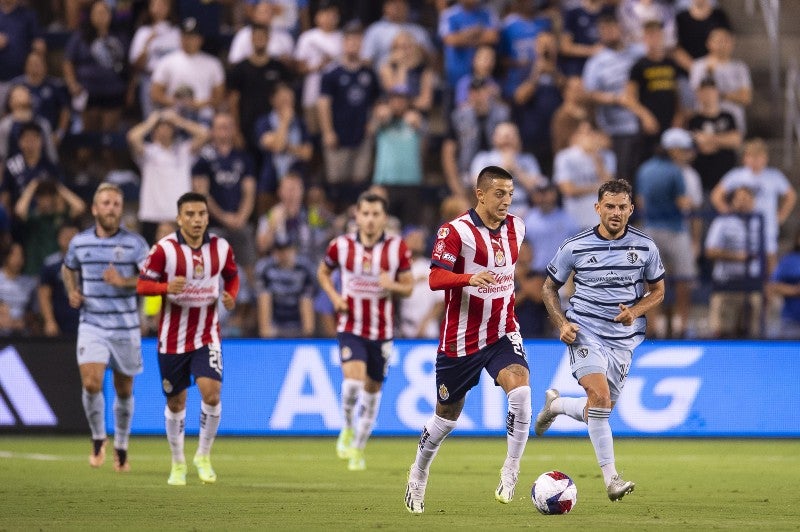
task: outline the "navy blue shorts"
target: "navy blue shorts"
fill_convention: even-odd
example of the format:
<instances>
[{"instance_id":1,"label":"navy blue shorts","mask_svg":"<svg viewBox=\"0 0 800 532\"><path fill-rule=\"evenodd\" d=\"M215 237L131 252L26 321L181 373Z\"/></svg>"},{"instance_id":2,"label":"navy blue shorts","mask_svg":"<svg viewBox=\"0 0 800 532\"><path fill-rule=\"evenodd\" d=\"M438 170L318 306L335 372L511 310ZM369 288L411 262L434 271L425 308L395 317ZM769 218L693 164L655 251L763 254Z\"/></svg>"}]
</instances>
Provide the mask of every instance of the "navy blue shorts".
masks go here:
<instances>
[{"instance_id":1,"label":"navy blue shorts","mask_svg":"<svg viewBox=\"0 0 800 532\"><path fill-rule=\"evenodd\" d=\"M455 403L463 399L468 391L479 383L480 376L483 369L495 380L495 385L498 385L496 379L502 369L515 364L521 365L528 369L526 357L522 344L521 336L517 335L519 342L514 342L507 336L471 355L462 357L451 357L439 352L437 355L435 371L438 403L449 404Z\"/></svg>"},{"instance_id":2,"label":"navy blue shorts","mask_svg":"<svg viewBox=\"0 0 800 532\"><path fill-rule=\"evenodd\" d=\"M194 351L182 354L158 354L159 366L162 382L162 391L168 397L175 396L192 385L191 377L193 376L195 380L200 377L205 377L222 382L223 361L220 347L215 345L206 345Z\"/></svg>"},{"instance_id":3,"label":"navy blue shorts","mask_svg":"<svg viewBox=\"0 0 800 532\"><path fill-rule=\"evenodd\" d=\"M369 340L350 333L338 333L337 338L340 350L340 363L356 360L365 362L367 366L367 374L372 381L381 382L385 381L388 372L389 362L392 353L393 343L391 340Z\"/></svg>"}]
</instances>

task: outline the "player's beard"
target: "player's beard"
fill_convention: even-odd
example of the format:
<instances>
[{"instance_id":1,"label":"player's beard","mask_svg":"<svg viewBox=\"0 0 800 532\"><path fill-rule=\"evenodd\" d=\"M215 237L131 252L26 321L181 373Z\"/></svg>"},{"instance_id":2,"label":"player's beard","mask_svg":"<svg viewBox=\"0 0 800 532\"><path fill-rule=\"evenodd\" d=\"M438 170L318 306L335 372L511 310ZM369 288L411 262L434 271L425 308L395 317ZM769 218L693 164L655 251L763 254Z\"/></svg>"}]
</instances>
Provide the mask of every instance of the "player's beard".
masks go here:
<instances>
[{"instance_id":1,"label":"player's beard","mask_svg":"<svg viewBox=\"0 0 800 532\"><path fill-rule=\"evenodd\" d=\"M114 233L119 229L120 225L120 217L113 214L107 214L99 217L98 222L102 229L106 232L110 234Z\"/></svg>"}]
</instances>

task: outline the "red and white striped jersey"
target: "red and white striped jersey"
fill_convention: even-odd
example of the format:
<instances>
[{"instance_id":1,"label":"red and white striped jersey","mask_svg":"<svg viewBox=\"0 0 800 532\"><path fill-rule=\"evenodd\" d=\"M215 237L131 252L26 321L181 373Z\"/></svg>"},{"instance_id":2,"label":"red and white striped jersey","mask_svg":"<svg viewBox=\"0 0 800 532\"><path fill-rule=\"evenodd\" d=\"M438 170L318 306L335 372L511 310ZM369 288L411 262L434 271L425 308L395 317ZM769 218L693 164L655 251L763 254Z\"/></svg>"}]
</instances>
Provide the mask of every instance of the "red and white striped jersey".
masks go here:
<instances>
[{"instance_id":1,"label":"red and white striped jersey","mask_svg":"<svg viewBox=\"0 0 800 532\"><path fill-rule=\"evenodd\" d=\"M509 214L497 230L491 230L486 227L475 211L471 209L459 217L439 228L432 254L432 268L438 267L460 274L473 274L483 271L489 271L495 276L496 284L486 287L465 286L445 289L445 313L441 329L439 350L450 357L470 355L494 343L507 334L520 330L514 311L514 268L525 232L524 224L520 218Z\"/></svg>"},{"instance_id":2,"label":"red and white striped jersey","mask_svg":"<svg viewBox=\"0 0 800 532\"><path fill-rule=\"evenodd\" d=\"M217 306L220 293L220 278L228 281L238 275L232 249L226 239L207 233L201 246L197 249L190 248L180 233L176 232L165 237L153 246L142 270L140 278L148 280L167 283L179 275L186 278L185 289L179 294L168 294L162 297L162 306L158 334L158 352L166 354L181 354L196 350L210 344L219 345L221 340L219 328Z\"/></svg>"},{"instance_id":3,"label":"red and white striped jersey","mask_svg":"<svg viewBox=\"0 0 800 532\"><path fill-rule=\"evenodd\" d=\"M399 273L410 270L410 252L402 239L396 236L384 236L372 247L365 247L358 239L358 233L339 236L332 240L323 259L330 269L341 268L342 294L348 305L348 312L340 314L336 331L350 333L371 340L385 340L392 339L394 335L394 299L391 293L379 285L380 272L386 272L392 279L396 279Z\"/></svg>"}]
</instances>

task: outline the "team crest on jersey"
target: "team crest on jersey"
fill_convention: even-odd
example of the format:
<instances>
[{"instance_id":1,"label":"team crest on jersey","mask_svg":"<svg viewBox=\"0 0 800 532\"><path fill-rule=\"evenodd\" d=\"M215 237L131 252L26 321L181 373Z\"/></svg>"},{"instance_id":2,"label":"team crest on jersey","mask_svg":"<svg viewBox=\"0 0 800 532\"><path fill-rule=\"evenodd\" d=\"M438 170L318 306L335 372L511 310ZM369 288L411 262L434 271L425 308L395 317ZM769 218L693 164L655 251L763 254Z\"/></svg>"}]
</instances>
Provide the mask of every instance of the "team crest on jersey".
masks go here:
<instances>
[{"instance_id":1,"label":"team crest on jersey","mask_svg":"<svg viewBox=\"0 0 800 532\"><path fill-rule=\"evenodd\" d=\"M166 379L162 379L162 387L164 391L164 392L168 394L172 392L173 388L173 387L170 381Z\"/></svg>"},{"instance_id":2,"label":"team crest on jersey","mask_svg":"<svg viewBox=\"0 0 800 532\"><path fill-rule=\"evenodd\" d=\"M497 249L495 252L494 261L496 266L500 267L505 266L506 262L506 258L504 253L502 249Z\"/></svg>"},{"instance_id":3,"label":"team crest on jersey","mask_svg":"<svg viewBox=\"0 0 800 532\"><path fill-rule=\"evenodd\" d=\"M366 272L370 272L372 269L372 253L368 252L365 252L363 256L362 265L362 271Z\"/></svg>"},{"instance_id":4,"label":"team crest on jersey","mask_svg":"<svg viewBox=\"0 0 800 532\"><path fill-rule=\"evenodd\" d=\"M588 348L584 347L578 347L575 351L578 357L583 359L587 357L589 353L589 352Z\"/></svg>"},{"instance_id":5,"label":"team crest on jersey","mask_svg":"<svg viewBox=\"0 0 800 532\"><path fill-rule=\"evenodd\" d=\"M634 251L628 251L626 255L627 261L631 264L635 264L638 260L639 258L638 254Z\"/></svg>"},{"instance_id":6,"label":"team crest on jersey","mask_svg":"<svg viewBox=\"0 0 800 532\"><path fill-rule=\"evenodd\" d=\"M341 356L342 361L346 361L350 359L351 358L353 354L351 348L347 346L346 346L341 349L340 357Z\"/></svg>"},{"instance_id":7,"label":"team crest on jersey","mask_svg":"<svg viewBox=\"0 0 800 532\"><path fill-rule=\"evenodd\" d=\"M442 400L447 400L449 397L449 392L447 388L443 383L439 387L438 392L439 398Z\"/></svg>"},{"instance_id":8,"label":"team crest on jersey","mask_svg":"<svg viewBox=\"0 0 800 532\"><path fill-rule=\"evenodd\" d=\"M443 240L438 240L434 246L433 253L434 257L440 258L442 255L445 249L445 244Z\"/></svg>"},{"instance_id":9,"label":"team crest on jersey","mask_svg":"<svg viewBox=\"0 0 800 532\"><path fill-rule=\"evenodd\" d=\"M112 254L114 261L122 261L122 260L124 256L124 248L120 246L117 246L113 249Z\"/></svg>"},{"instance_id":10,"label":"team crest on jersey","mask_svg":"<svg viewBox=\"0 0 800 532\"><path fill-rule=\"evenodd\" d=\"M437 237L438 239L442 239L446 238L449 234L449 228L445 227L441 227L438 231L437 233Z\"/></svg>"}]
</instances>

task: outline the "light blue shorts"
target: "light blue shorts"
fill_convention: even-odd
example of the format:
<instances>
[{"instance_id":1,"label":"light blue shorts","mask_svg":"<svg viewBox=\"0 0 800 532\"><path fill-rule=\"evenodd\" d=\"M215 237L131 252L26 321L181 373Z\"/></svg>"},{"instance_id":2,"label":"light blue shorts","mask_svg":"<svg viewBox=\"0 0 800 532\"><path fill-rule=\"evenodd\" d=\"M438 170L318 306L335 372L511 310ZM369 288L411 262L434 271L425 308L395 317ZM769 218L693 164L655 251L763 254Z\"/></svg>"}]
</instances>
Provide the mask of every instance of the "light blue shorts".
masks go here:
<instances>
[{"instance_id":1,"label":"light blue shorts","mask_svg":"<svg viewBox=\"0 0 800 532\"><path fill-rule=\"evenodd\" d=\"M623 349L612 348L587 337L579 332L575 341L568 348L571 372L578 381L587 374L600 373L606 376L609 387L612 402L617 402L624 386L632 360L632 351Z\"/></svg>"},{"instance_id":2,"label":"light blue shorts","mask_svg":"<svg viewBox=\"0 0 800 532\"><path fill-rule=\"evenodd\" d=\"M143 369L141 351L141 333L138 328L127 332L110 334L105 330L82 322L78 327L77 348L77 359L78 365L89 363L99 363L107 365L115 371L128 376L134 376L142 373Z\"/></svg>"}]
</instances>

